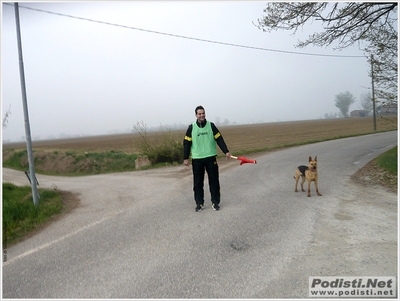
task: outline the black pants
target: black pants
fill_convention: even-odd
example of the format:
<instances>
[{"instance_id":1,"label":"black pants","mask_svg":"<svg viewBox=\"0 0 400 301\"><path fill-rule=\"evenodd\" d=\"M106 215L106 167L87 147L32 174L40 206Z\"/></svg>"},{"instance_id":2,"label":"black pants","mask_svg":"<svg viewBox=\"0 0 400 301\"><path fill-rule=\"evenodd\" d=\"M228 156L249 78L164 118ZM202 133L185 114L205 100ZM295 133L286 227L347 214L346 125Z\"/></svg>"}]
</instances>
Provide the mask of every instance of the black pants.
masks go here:
<instances>
[{"instance_id":1,"label":"black pants","mask_svg":"<svg viewBox=\"0 0 400 301\"><path fill-rule=\"evenodd\" d=\"M197 205L204 204L204 183L205 171L207 171L208 178L210 191L211 195L211 202L215 204L220 204L220 194L219 173L217 161L215 156L202 159L193 159L192 162L193 175L194 185L194 198Z\"/></svg>"}]
</instances>

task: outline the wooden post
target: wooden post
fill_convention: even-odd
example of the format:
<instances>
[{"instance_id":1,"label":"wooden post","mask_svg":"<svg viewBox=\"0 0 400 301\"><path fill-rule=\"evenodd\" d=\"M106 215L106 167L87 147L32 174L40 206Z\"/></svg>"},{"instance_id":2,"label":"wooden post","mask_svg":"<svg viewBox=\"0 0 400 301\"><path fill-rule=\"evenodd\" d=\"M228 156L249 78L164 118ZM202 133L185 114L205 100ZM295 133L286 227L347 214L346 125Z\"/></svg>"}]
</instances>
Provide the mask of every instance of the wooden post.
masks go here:
<instances>
[{"instance_id":1,"label":"wooden post","mask_svg":"<svg viewBox=\"0 0 400 301\"><path fill-rule=\"evenodd\" d=\"M371 53L371 73L372 89L372 93L373 111L373 117L374 131L376 131L377 130L376 125L376 104L375 100L374 85L374 80L373 63L373 56Z\"/></svg>"}]
</instances>

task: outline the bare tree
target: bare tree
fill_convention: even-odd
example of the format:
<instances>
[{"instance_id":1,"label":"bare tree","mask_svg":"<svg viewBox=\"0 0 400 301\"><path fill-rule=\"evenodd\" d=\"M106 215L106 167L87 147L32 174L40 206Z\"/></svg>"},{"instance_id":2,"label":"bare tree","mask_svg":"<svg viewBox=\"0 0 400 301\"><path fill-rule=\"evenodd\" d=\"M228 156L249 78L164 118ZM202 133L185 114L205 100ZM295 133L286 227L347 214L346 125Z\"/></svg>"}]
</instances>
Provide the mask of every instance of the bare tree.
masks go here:
<instances>
[{"instance_id":1,"label":"bare tree","mask_svg":"<svg viewBox=\"0 0 400 301\"><path fill-rule=\"evenodd\" d=\"M369 59L370 64L372 64L375 89L375 99L379 106L380 105L392 106L397 104L398 90L398 31L394 28L379 28L379 27L374 30L372 35L373 37L371 42L366 49L368 53L372 54Z\"/></svg>"},{"instance_id":2,"label":"bare tree","mask_svg":"<svg viewBox=\"0 0 400 301\"><path fill-rule=\"evenodd\" d=\"M282 2L270 2L264 11L266 14L263 18L258 20L260 29L270 32L273 30L281 29L294 31L294 33L308 22L315 20L322 22L324 31L310 35L307 40L298 42L298 47L304 47L310 44L321 46L327 46L336 41L339 43L337 49L345 48L350 46L357 42L364 41L368 41L372 38L371 31L379 25L384 27L388 26L393 28L393 26L397 20L396 12L397 8L397 3L363 2L353 2L349 3L333 2L298 2L294 3Z\"/></svg>"},{"instance_id":3,"label":"bare tree","mask_svg":"<svg viewBox=\"0 0 400 301\"><path fill-rule=\"evenodd\" d=\"M316 21L322 24L321 31L312 34L305 41L298 41L296 47L305 47L309 45L324 46L334 46L334 49L344 49L357 43L365 52L367 58L374 68L375 98L382 103L397 103L398 77L398 66L397 62L398 52L397 9L397 2L296 2L272 2L267 4L264 17L258 20L258 27L262 30L268 32L279 29L292 31L293 35L304 26ZM373 54L374 60L370 61Z\"/></svg>"},{"instance_id":4,"label":"bare tree","mask_svg":"<svg viewBox=\"0 0 400 301\"><path fill-rule=\"evenodd\" d=\"M10 105L3 118L2 123L2 128L6 128L8 123L8 119L11 114L11 105Z\"/></svg>"},{"instance_id":5,"label":"bare tree","mask_svg":"<svg viewBox=\"0 0 400 301\"><path fill-rule=\"evenodd\" d=\"M370 92L364 92L366 93L362 93L361 98L360 96L361 107L363 110L368 112L368 115L372 110L373 108L372 97Z\"/></svg>"}]
</instances>

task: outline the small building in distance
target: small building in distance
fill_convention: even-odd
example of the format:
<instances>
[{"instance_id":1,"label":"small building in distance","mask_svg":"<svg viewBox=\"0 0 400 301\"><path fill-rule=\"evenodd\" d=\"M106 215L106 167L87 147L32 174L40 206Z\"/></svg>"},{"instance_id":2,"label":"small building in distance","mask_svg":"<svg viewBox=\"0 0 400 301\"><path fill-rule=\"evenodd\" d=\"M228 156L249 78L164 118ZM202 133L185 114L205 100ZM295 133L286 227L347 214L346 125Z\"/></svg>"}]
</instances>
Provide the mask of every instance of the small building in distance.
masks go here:
<instances>
[{"instance_id":1,"label":"small building in distance","mask_svg":"<svg viewBox=\"0 0 400 301\"><path fill-rule=\"evenodd\" d=\"M396 103L390 105L386 105L378 106L377 109L377 114L380 115L397 115L398 111L397 105L397 101Z\"/></svg>"},{"instance_id":2,"label":"small building in distance","mask_svg":"<svg viewBox=\"0 0 400 301\"><path fill-rule=\"evenodd\" d=\"M368 115L368 111L364 110L354 110L350 112L350 117L367 117Z\"/></svg>"}]
</instances>

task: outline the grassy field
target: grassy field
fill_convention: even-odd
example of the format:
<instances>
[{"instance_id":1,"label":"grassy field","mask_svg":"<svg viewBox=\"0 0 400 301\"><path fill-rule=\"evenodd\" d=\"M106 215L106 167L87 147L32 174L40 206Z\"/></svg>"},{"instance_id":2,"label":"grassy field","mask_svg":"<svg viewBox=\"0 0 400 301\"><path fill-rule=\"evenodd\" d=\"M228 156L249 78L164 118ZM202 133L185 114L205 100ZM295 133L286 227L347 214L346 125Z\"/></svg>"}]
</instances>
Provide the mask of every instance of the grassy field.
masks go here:
<instances>
[{"instance_id":1,"label":"grassy field","mask_svg":"<svg viewBox=\"0 0 400 301\"><path fill-rule=\"evenodd\" d=\"M135 168L134 161L140 153L140 149L138 141L138 134L128 134L104 136L96 136L70 139L46 141L34 141L33 145L35 161L35 168L38 173L73 175L91 174L132 170ZM288 122L227 126L228 127L218 126L232 154L237 155L269 151L276 149L348 137L373 133L373 118L344 118L342 119L328 119ZM3 166L22 170L26 170L28 166L25 143L12 143L3 145ZM377 118L377 132L397 130L397 118ZM167 133L179 142L183 140L186 129ZM163 139L166 133L158 132L147 133L149 139L155 141Z\"/></svg>"}]
</instances>

